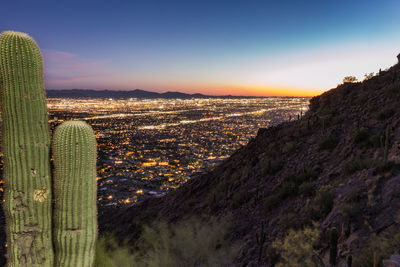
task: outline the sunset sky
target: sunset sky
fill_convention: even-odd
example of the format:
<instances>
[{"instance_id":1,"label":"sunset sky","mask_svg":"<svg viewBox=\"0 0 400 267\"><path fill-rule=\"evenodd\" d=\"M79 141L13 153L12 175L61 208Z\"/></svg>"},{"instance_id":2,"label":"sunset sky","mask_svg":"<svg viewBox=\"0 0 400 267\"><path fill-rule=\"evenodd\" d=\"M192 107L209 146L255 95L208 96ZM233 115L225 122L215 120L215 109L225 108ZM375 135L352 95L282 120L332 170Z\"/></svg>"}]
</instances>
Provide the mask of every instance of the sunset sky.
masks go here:
<instances>
[{"instance_id":1,"label":"sunset sky","mask_svg":"<svg viewBox=\"0 0 400 267\"><path fill-rule=\"evenodd\" d=\"M156 92L175 91L216 95L232 94L237 95L315 95L338 85L346 75L353 75L362 80L365 73L377 72L380 68L384 69L396 63L396 56L400 51L400 0L355 0L351 1L305 0L301 1L287 0L274 1L234 0L192 0L172 1L168 0L94 1L61 1L3 0L1 4L0 31L11 30L26 32L37 41L44 55L46 88L51 89L97 89L130 90L138 88Z\"/></svg>"}]
</instances>

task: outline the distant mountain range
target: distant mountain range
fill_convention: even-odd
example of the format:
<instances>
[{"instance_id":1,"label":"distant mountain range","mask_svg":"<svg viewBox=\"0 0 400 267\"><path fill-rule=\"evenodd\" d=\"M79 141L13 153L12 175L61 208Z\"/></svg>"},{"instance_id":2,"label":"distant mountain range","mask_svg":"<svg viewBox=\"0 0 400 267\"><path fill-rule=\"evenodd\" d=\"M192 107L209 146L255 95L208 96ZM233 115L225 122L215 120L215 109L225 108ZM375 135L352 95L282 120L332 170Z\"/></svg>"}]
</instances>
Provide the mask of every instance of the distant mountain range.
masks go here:
<instances>
[{"instance_id":1,"label":"distant mountain range","mask_svg":"<svg viewBox=\"0 0 400 267\"><path fill-rule=\"evenodd\" d=\"M220 96L213 96L200 94L198 93L194 94L190 94L179 92L170 92L160 93L147 91L139 89L128 91L101 90L73 89L68 89L64 90L47 90L47 97L52 98L167 98L165 99L172 98L188 99L193 98L211 98L215 97L232 98L247 98L243 96L234 96L230 95Z\"/></svg>"}]
</instances>

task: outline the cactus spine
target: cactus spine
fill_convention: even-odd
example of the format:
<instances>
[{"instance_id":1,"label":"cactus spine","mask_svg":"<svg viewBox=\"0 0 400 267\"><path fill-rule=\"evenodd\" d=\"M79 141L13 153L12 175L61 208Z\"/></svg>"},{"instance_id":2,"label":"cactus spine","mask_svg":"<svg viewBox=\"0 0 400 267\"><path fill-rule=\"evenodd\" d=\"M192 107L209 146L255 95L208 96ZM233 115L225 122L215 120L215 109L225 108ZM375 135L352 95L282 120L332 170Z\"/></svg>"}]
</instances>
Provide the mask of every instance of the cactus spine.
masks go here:
<instances>
[{"instance_id":1,"label":"cactus spine","mask_svg":"<svg viewBox=\"0 0 400 267\"><path fill-rule=\"evenodd\" d=\"M53 137L54 173L54 197L55 201L54 210L54 228L55 260L56 266L93 266L95 255L95 245L97 237L97 215L96 200L97 196L96 171L96 142L94 134L90 126L84 122L78 121L67 121L57 127Z\"/></svg>"},{"instance_id":2,"label":"cactus spine","mask_svg":"<svg viewBox=\"0 0 400 267\"><path fill-rule=\"evenodd\" d=\"M53 254L51 228L51 192L50 155L50 140L48 124L48 119L43 80L43 65L40 50L35 41L26 34L8 31L0 34L0 71L1 101L4 163L5 199L4 209L6 218L6 230L8 246L7 250L8 256L8 266L53 266Z\"/></svg>"}]
</instances>

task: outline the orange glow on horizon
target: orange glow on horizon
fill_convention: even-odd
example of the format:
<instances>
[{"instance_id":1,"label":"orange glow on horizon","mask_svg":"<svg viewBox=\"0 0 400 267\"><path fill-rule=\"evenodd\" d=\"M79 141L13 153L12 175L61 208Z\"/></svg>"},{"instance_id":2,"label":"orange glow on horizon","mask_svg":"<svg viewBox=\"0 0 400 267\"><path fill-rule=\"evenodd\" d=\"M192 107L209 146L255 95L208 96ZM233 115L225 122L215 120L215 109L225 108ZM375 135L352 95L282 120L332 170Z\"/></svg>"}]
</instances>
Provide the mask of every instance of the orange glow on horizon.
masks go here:
<instances>
[{"instance_id":1,"label":"orange glow on horizon","mask_svg":"<svg viewBox=\"0 0 400 267\"><path fill-rule=\"evenodd\" d=\"M195 83L169 82L150 85L147 83L141 83L127 87L126 84L133 84L133 82L120 80L120 84L103 84L103 86L95 86L96 90L116 90L129 91L139 89L151 92L163 93L168 92L180 92L190 94L196 94L196 93L213 96L224 96L228 95L237 96L244 96L267 97L277 96L284 97L311 97L319 95L325 91L325 89L315 88L306 88L286 86L260 86L254 84L250 85L211 83ZM78 86L71 88L62 88L65 89L71 89L76 88L92 90L94 86Z\"/></svg>"},{"instance_id":2,"label":"orange glow on horizon","mask_svg":"<svg viewBox=\"0 0 400 267\"><path fill-rule=\"evenodd\" d=\"M190 93L200 93L208 95L212 95L216 96L223 95L243 96L268 97L275 96L286 97L311 97L319 95L325 91L318 89L293 88L291 87L274 87L242 86L228 85L218 86L213 86L206 86L201 88L195 88L191 89L181 90ZM212 88L214 89L207 89Z\"/></svg>"}]
</instances>

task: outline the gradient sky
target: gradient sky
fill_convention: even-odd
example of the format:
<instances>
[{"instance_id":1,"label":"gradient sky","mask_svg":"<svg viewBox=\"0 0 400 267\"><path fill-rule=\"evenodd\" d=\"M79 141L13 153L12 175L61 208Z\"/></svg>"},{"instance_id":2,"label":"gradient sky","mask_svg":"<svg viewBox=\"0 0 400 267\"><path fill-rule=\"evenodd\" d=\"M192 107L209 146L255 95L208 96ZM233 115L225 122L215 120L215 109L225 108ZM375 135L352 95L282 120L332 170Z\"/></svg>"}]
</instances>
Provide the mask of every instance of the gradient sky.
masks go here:
<instances>
[{"instance_id":1,"label":"gradient sky","mask_svg":"<svg viewBox=\"0 0 400 267\"><path fill-rule=\"evenodd\" d=\"M364 74L384 69L396 63L396 56L400 51L400 0L305 0L301 1L287 0L272 1L236 0L192 0L176 1L165 0L119 1L80 1L2 0L0 16L0 31L11 30L26 32L36 39L43 52L45 65L45 80L47 89L69 89L73 88L92 89L130 90L138 88L161 92L168 91L197 92L215 95L229 94L240 95L316 95L341 83L344 76L353 75L362 80Z\"/></svg>"}]
</instances>

